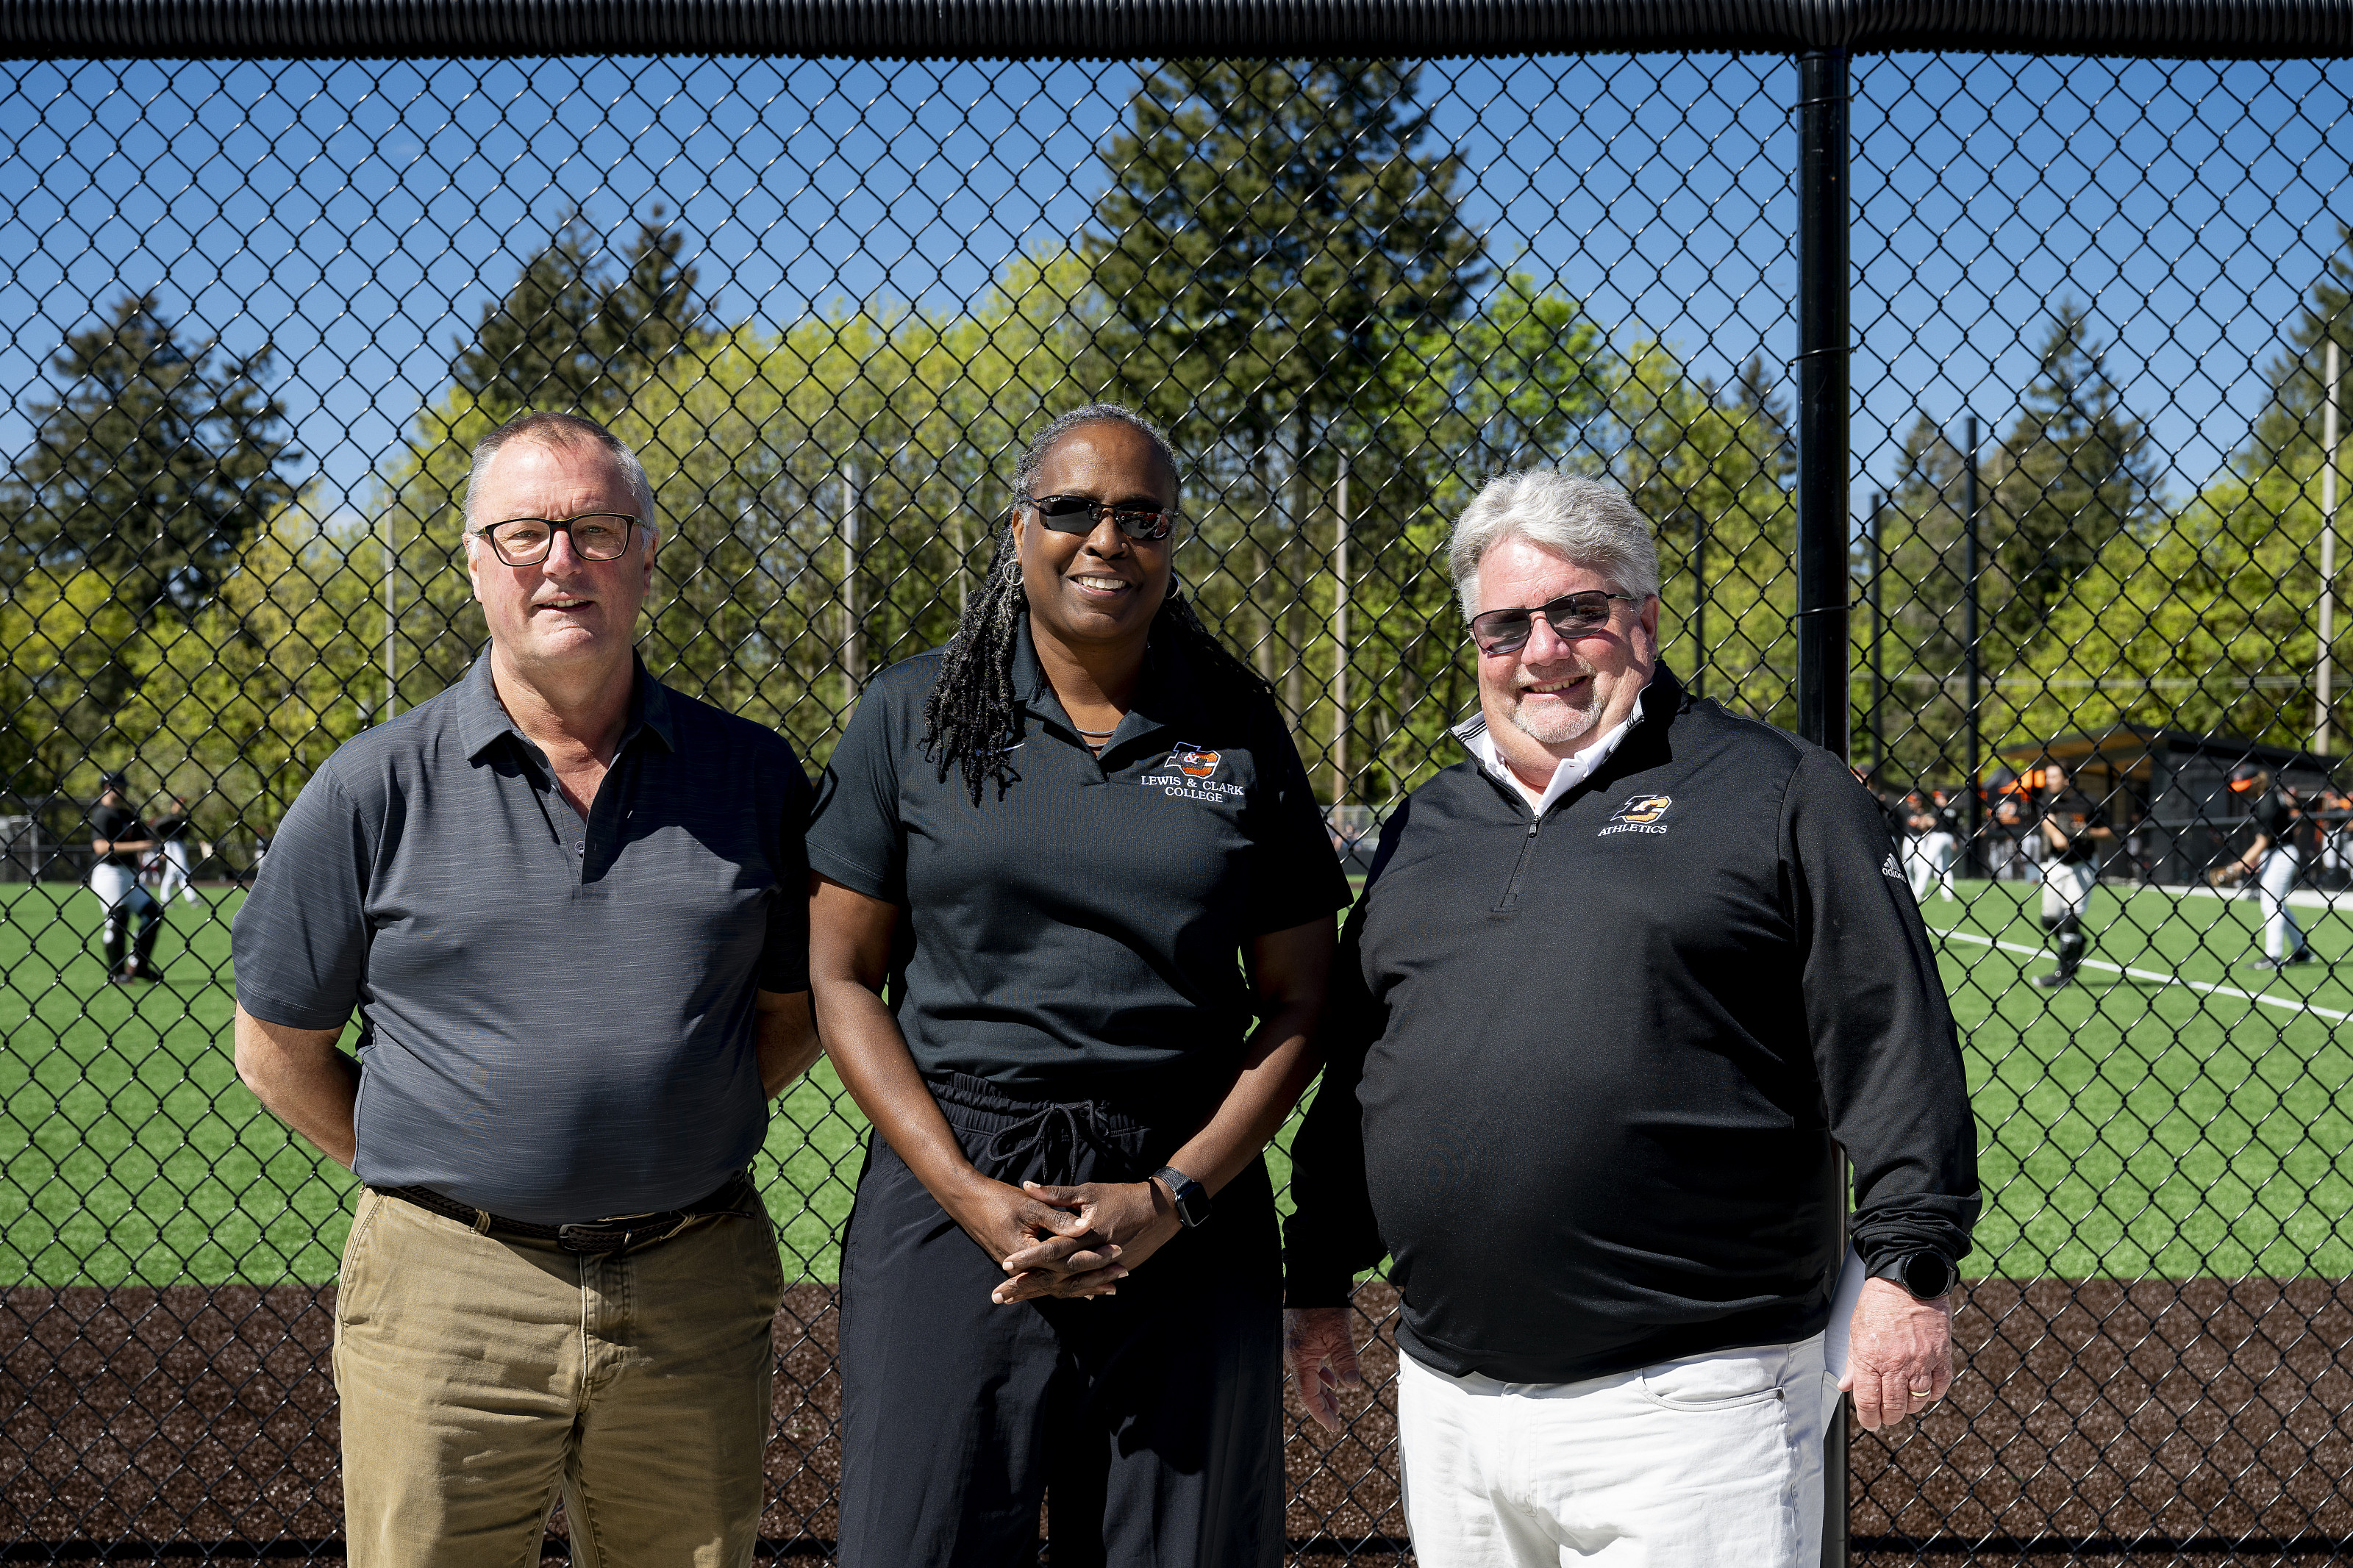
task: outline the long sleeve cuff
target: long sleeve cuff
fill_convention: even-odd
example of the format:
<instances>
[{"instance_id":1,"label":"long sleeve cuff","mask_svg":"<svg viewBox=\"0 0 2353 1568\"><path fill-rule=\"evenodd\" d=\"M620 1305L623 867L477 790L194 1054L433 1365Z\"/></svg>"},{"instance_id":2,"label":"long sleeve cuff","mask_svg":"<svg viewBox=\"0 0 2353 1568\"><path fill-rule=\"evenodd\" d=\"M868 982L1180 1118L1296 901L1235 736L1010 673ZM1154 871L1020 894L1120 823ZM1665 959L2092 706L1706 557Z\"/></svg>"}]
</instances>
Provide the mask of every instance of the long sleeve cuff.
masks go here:
<instances>
[{"instance_id":1,"label":"long sleeve cuff","mask_svg":"<svg viewBox=\"0 0 2353 1568\"><path fill-rule=\"evenodd\" d=\"M1973 1197L1914 1200L1903 1206L1859 1214L1853 1221L1853 1242L1868 1270L1874 1275L1891 1268L1901 1258L1918 1250L1933 1251L1956 1263L1972 1252L1971 1231L1980 1202Z\"/></svg>"}]
</instances>

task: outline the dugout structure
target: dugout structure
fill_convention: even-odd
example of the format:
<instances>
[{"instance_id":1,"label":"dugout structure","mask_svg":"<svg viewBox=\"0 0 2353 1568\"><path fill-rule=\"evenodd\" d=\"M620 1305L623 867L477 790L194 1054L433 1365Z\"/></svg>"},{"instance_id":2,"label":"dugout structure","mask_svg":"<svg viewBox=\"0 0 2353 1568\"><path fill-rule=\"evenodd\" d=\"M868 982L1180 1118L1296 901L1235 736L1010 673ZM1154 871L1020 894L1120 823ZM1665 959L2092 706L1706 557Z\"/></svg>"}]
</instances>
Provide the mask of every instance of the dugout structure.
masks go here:
<instances>
[{"instance_id":1,"label":"dugout structure","mask_svg":"<svg viewBox=\"0 0 2353 1568\"><path fill-rule=\"evenodd\" d=\"M1274 685L1335 829L1357 860L1395 800L1460 754L1446 732L1474 701L1443 534L1484 476L1543 458L1615 479L1659 530L1665 658L1700 692L1899 778L1956 785L2049 735L2234 734L2326 759L2342 752L2340 361L2353 356L2353 3L1211 3L423 0L0 0L0 809L15 860L55 867L103 772L126 770L142 808L181 795L239 875L333 746L446 688L480 643L454 551L466 443L523 402L590 410L645 452L666 525L642 648L664 680L782 730L819 766L871 674L947 637L994 541L1021 434L1083 394L1145 405L1188 456L1178 569L1202 615ZM2028 884L1964 878L1926 907L1968 1058L1989 1210L1965 1287L1956 1394L1918 1425L1845 1444L1832 1551L1865 1563L2329 1563L2353 1550L2353 1006L2341 917L2314 926L2324 965L2258 976L2240 902L2104 884L2084 984L2050 994ZM329 1308L352 1183L260 1114L228 1065L230 875L170 911L163 984L129 993L101 980L94 900L72 879L0 882L0 1548L24 1561L339 1556ZM765 1557L824 1561L833 1542L835 1250L865 1129L823 1068L781 1100L756 1172L786 1248ZM1337 1440L1293 1415L1289 1529L1297 1561L1407 1562L1388 1394L1394 1298L1377 1278L1357 1289L1373 1386Z\"/></svg>"},{"instance_id":2,"label":"dugout structure","mask_svg":"<svg viewBox=\"0 0 2353 1568\"><path fill-rule=\"evenodd\" d=\"M2252 800L2230 788L2231 773L2242 763L2260 765L2309 805L2312 819L2334 825L2338 816L2324 805L2337 791L2342 759L2232 736L2199 734L2158 726L2119 723L2095 734L2066 734L2042 744L2009 748L2002 758L2021 772L2048 760L2064 766L2078 787L2102 802L2118 833L2119 844L2103 858L2102 874L2169 885L2194 885L2226 857L2243 851L2252 840ZM2307 866L2307 880L2322 874L2323 868Z\"/></svg>"}]
</instances>

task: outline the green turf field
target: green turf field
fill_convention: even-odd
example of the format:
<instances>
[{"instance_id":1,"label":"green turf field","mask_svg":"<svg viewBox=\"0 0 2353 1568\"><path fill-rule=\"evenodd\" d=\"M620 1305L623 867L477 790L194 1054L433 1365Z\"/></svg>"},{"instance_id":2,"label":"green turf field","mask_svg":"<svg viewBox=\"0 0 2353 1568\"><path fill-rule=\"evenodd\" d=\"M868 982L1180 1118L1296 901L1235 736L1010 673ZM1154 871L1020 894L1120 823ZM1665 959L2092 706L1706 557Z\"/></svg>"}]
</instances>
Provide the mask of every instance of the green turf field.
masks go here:
<instances>
[{"instance_id":1,"label":"green turf field","mask_svg":"<svg viewBox=\"0 0 2353 1568\"><path fill-rule=\"evenodd\" d=\"M2326 963L2266 977L2243 966L2255 939L2252 903L2101 888L2092 913L2098 937L2082 985L2052 995L2024 983L2045 968L2031 887L1964 882L1962 901L1928 903L1968 1053L1989 1203L1970 1275L2353 1274L2353 1056L2341 1042L2353 994ZM85 889L47 883L0 886L0 1280L49 1285L332 1278L352 1179L285 1133L237 1082L228 1051L227 923L238 895L213 891L201 909L175 906L161 947L166 980L131 991L104 984L97 954L98 905ZM758 1170L784 1236L788 1274L831 1279L864 1125L823 1065L780 1102ZM2346 919L2302 913L2324 958L2348 959ZM1279 1189L1289 1173L1279 1146L1273 1159Z\"/></svg>"},{"instance_id":2,"label":"green turf field","mask_svg":"<svg viewBox=\"0 0 2353 1568\"><path fill-rule=\"evenodd\" d=\"M2087 922L2095 938L2079 984L2051 994L2027 983L2054 965L2042 952L2036 888L2014 883L1963 882L1957 902L1931 898L1923 913L1943 936L1943 970L1968 1050L1988 1212L1964 1273L2011 1277L2353 1274L2346 1225L2353 1194L2353 1026L2332 1015L2353 1013L2346 915L2296 910L2322 962L2274 974L2253 969L2260 929L2253 901L2099 887Z\"/></svg>"}]
</instances>

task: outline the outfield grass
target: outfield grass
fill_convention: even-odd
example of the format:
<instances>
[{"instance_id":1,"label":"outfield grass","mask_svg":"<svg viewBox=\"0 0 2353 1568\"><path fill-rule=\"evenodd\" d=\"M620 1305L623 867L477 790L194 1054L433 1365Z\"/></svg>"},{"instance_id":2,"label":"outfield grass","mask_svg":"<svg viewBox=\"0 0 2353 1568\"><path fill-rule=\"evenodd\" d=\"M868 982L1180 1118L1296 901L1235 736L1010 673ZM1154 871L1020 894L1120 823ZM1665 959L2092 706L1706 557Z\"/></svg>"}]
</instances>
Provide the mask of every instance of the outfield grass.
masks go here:
<instances>
[{"instance_id":1,"label":"outfield grass","mask_svg":"<svg viewBox=\"0 0 2353 1568\"><path fill-rule=\"evenodd\" d=\"M2251 903L2101 888L2094 900L2094 958L2167 976L2137 979L2087 967L2084 984L2052 994L2025 983L2050 962L1986 943L2040 948L2031 887L1976 882L1925 911L1944 938L1944 971L1967 1043L1989 1207L1971 1276L2353 1275L2353 1057L2337 1037L2352 1028L2310 1009L2353 1012L2353 994L2323 964L2266 977L2240 965L2254 946ZM239 894L212 891L201 909L175 906L160 951L167 978L142 989L107 986L97 954L98 905L86 889L47 884L0 888L0 1280L61 1285L332 1279L346 1226L351 1176L286 1133L236 1080L228 1048L228 924ZM824 1065L781 1100L756 1169L782 1232L789 1275L832 1279L865 1125ZM2344 919L2307 917L2324 958L2348 958ZM1271 1156L1278 1192L1288 1186L1287 1131ZM2232 987L2287 1005L2272 1006L2180 982Z\"/></svg>"}]
</instances>

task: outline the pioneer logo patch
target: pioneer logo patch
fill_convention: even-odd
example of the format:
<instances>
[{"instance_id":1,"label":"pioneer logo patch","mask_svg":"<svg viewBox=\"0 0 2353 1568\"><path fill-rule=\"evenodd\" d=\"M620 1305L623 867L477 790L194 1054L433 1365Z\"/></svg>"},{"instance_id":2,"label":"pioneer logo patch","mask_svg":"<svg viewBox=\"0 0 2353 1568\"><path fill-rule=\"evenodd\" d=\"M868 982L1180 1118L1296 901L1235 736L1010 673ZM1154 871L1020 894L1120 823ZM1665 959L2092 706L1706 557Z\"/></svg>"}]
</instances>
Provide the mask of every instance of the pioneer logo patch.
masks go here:
<instances>
[{"instance_id":1,"label":"pioneer logo patch","mask_svg":"<svg viewBox=\"0 0 2353 1568\"><path fill-rule=\"evenodd\" d=\"M1237 804L1245 792L1240 786L1216 779L1222 759L1219 751L1188 744L1175 746L1163 768L1145 773L1138 782L1145 787L1159 787L1166 797L1190 799L1217 804Z\"/></svg>"},{"instance_id":2,"label":"pioneer logo patch","mask_svg":"<svg viewBox=\"0 0 2353 1568\"><path fill-rule=\"evenodd\" d=\"M1214 776L1220 756L1217 751L1184 746L1174 751L1169 760L1183 774L1195 779L1205 779Z\"/></svg>"},{"instance_id":3,"label":"pioneer logo patch","mask_svg":"<svg viewBox=\"0 0 2353 1568\"><path fill-rule=\"evenodd\" d=\"M1631 796L1613 813L1597 836L1605 837L1619 834L1665 834L1669 829L1660 822L1672 807L1672 798L1668 795L1646 795Z\"/></svg>"}]
</instances>

